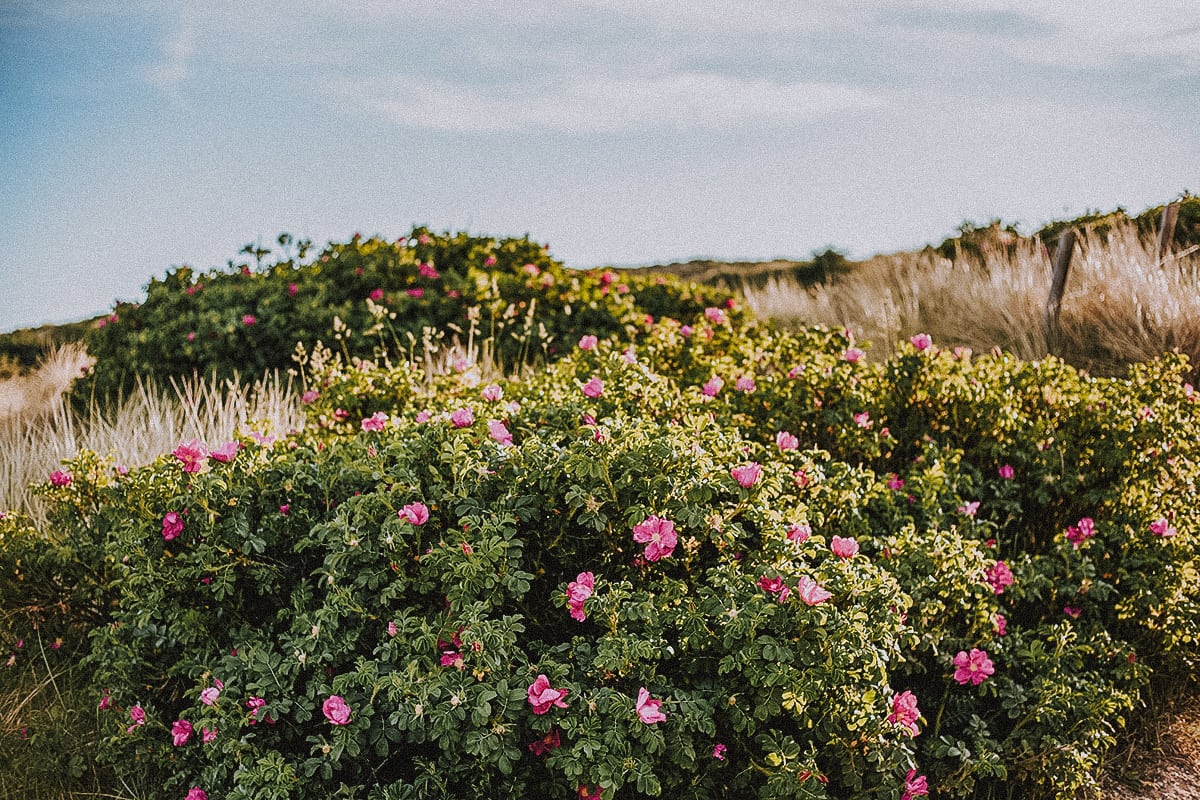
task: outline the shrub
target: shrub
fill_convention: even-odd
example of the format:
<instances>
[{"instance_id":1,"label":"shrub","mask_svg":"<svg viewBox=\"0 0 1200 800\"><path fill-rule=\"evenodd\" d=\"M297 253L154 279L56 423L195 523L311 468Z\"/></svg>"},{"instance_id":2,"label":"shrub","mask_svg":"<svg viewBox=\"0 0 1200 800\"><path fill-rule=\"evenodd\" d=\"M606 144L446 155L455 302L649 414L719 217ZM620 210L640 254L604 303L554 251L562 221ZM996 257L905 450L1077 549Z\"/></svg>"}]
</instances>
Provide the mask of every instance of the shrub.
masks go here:
<instances>
[{"instance_id":1,"label":"shrub","mask_svg":"<svg viewBox=\"0 0 1200 800\"><path fill-rule=\"evenodd\" d=\"M408 356L424 330L466 336L471 325L494 343L494 359L510 367L552 359L581 333L634 335L648 315L691 314L730 297L724 291L664 278L619 278L611 271L569 272L529 238L500 240L461 233L438 234L418 228L395 242L355 235L348 243L332 243L306 262L304 249L272 264L248 264L203 273L182 266L149 283L143 303L121 303L91 332L87 346L98 362L73 391L76 399L107 398L131 391L139 378L163 382L197 373L225 378L288 368L298 343L310 350L322 339L346 360Z\"/></svg>"},{"instance_id":2,"label":"shrub","mask_svg":"<svg viewBox=\"0 0 1200 800\"><path fill-rule=\"evenodd\" d=\"M247 438L205 460L197 442L114 481L86 480L46 489L63 504L56 522L74 545L46 557L91 560L107 622L89 626L96 697L107 695L102 754L128 784L183 798L191 786L226 797L398 797L551 796L868 797L918 794L924 781L942 796L986 796L1002 789L1066 798L1094 788L1099 763L1153 674L1194 669L1198 621L1195 392L1180 381L1184 360L1169 357L1119 380L1089 378L1062 364L945 352L921 339L884 364L869 363L842 332L779 333L712 306L704 315L642 322L635 338L589 341L537 374L484 386L475 374L422 375L409 366L329 361L311 380L310 426L284 441Z\"/></svg>"}]
</instances>

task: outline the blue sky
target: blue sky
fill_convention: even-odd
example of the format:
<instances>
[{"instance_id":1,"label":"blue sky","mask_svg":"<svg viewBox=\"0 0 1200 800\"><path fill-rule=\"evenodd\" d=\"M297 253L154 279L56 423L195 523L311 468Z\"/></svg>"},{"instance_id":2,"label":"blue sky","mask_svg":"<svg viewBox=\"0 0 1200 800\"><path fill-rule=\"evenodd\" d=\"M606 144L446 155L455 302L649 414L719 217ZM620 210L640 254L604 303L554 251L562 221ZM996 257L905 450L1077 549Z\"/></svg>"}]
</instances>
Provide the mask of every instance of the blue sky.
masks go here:
<instances>
[{"instance_id":1,"label":"blue sky","mask_svg":"<svg viewBox=\"0 0 1200 800\"><path fill-rule=\"evenodd\" d=\"M831 244L855 256L914 247L949 236L960 222L1001 217L1030 227L1090 209L1142 209L1200 187L1200 4L1192 0L1032 3L1004 0L833 2L562 0L551 2L399 2L99 0L0 0L0 330L83 317L106 310L115 298L137 299L148 279L184 262L201 269L224 264L247 242L271 242L284 231L322 243L355 233L401 236L413 223L500 236L530 234L570 266L645 263L705 256L733 259L803 256Z\"/></svg>"}]
</instances>

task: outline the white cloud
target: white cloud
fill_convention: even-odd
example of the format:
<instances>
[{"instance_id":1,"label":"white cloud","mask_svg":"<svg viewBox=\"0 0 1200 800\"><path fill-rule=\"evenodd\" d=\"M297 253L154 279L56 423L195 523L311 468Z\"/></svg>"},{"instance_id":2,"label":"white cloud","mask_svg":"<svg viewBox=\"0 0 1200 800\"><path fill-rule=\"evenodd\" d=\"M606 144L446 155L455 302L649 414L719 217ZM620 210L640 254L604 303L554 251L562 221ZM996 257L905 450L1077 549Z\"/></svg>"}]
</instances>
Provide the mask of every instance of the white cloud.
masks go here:
<instances>
[{"instance_id":1,"label":"white cloud","mask_svg":"<svg viewBox=\"0 0 1200 800\"><path fill-rule=\"evenodd\" d=\"M189 62L195 52L195 28L188 19L182 18L176 26L171 36L162 43L161 60L145 68L145 78L151 84L167 92L173 92L187 78L189 70Z\"/></svg>"},{"instance_id":2,"label":"white cloud","mask_svg":"<svg viewBox=\"0 0 1200 800\"><path fill-rule=\"evenodd\" d=\"M688 128L735 128L741 125L788 124L823 114L882 105L882 98L854 87L828 83L751 80L711 74L680 73L650 78L563 77L537 87L517 86L492 87L425 81L403 75L373 82L335 81L329 88L338 98L379 112L401 126L455 132L494 133L498 132L549 131L565 133L611 133L665 127Z\"/></svg>"}]
</instances>

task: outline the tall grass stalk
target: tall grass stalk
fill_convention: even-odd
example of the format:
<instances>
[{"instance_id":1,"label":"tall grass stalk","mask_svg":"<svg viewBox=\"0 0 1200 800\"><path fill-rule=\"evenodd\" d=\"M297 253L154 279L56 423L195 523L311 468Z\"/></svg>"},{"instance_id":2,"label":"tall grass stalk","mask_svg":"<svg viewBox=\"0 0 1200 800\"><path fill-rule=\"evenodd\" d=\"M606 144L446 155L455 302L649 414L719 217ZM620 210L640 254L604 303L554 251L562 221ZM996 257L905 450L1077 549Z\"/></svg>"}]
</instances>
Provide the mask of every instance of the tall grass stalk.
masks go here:
<instances>
[{"instance_id":1,"label":"tall grass stalk","mask_svg":"<svg viewBox=\"0 0 1200 800\"><path fill-rule=\"evenodd\" d=\"M229 439L247 426L266 434L280 435L303 426L303 417L291 377L274 374L253 383L238 379L224 381L196 377L172 382L168 388L140 382L133 393L106 407L93 406L88 414L78 415L62 393L43 401L40 407L28 402L21 412L0 419L0 510L19 511L42 523L46 517L40 500L29 489L30 483L43 481L61 462L85 449L112 456L117 463L132 467L147 464L192 436L211 443Z\"/></svg>"},{"instance_id":2,"label":"tall grass stalk","mask_svg":"<svg viewBox=\"0 0 1200 800\"><path fill-rule=\"evenodd\" d=\"M790 279L774 279L764 288L745 287L744 293L754 312L788 326L821 325L849 328L857 337L887 346L919 332L929 333L941 346L963 345L980 351L999 347L1027 360L1054 354L1098 374L1119 374L1129 365L1176 349L1191 356L1193 371L1200 362L1200 254L1188 251L1159 264L1152 240L1140 238L1131 224L1100 234L1088 230L1079 238L1061 308L1058 339L1052 343L1043 319L1051 280L1051 258L1038 240L1022 240L983 248L982 255L945 259L932 250L875 257L834 282L807 289Z\"/></svg>"}]
</instances>

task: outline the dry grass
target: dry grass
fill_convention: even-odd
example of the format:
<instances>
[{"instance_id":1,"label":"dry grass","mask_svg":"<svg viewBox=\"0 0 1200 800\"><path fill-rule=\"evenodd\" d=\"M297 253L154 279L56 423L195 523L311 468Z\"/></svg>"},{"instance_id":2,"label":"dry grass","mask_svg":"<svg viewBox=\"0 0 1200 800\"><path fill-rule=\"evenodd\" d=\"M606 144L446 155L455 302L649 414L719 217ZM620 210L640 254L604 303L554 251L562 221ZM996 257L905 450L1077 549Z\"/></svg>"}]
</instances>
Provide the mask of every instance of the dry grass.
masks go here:
<instances>
[{"instance_id":1,"label":"dry grass","mask_svg":"<svg viewBox=\"0 0 1200 800\"><path fill-rule=\"evenodd\" d=\"M133 393L107 408L94 408L86 416L75 413L61 392L47 396L42 387L55 385L53 375L42 376L37 375L16 379L24 382L18 387L0 385L0 396L15 395L24 387L34 387L29 397L12 405L21 409L0 419L0 510L21 511L42 522L45 509L29 489L30 483L43 481L64 460L85 449L113 457L118 463L131 467L147 464L182 441L194 437L211 442L227 440L246 425L267 434L282 435L303 425L298 396L289 377L275 375L256 382L193 379L175 382L168 388L142 384Z\"/></svg>"},{"instance_id":2,"label":"dry grass","mask_svg":"<svg viewBox=\"0 0 1200 800\"><path fill-rule=\"evenodd\" d=\"M1098 374L1119 374L1127 365L1179 349L1200 364L1200 253L1182 253L1160 265L1155 259L1153 242L1139 238L1132 224L1104 235L1085 231L1078 241L1062 304L1058 339L1052 342L1045 325L1045 305L1050 290L1051 260L1039 241L1027 240L986 245L981 256L947 260L930 251L876 257L856 267L849 276L808 290L789 280L774 280L763 289L746 288L747 303L759 314L786 325L818 324L849 328L860 339L889 345L919 332L929 333L940 346L964 345L980 351L998 347L1030 360L1053 353Z\"/></svg>"}]
</instances>

